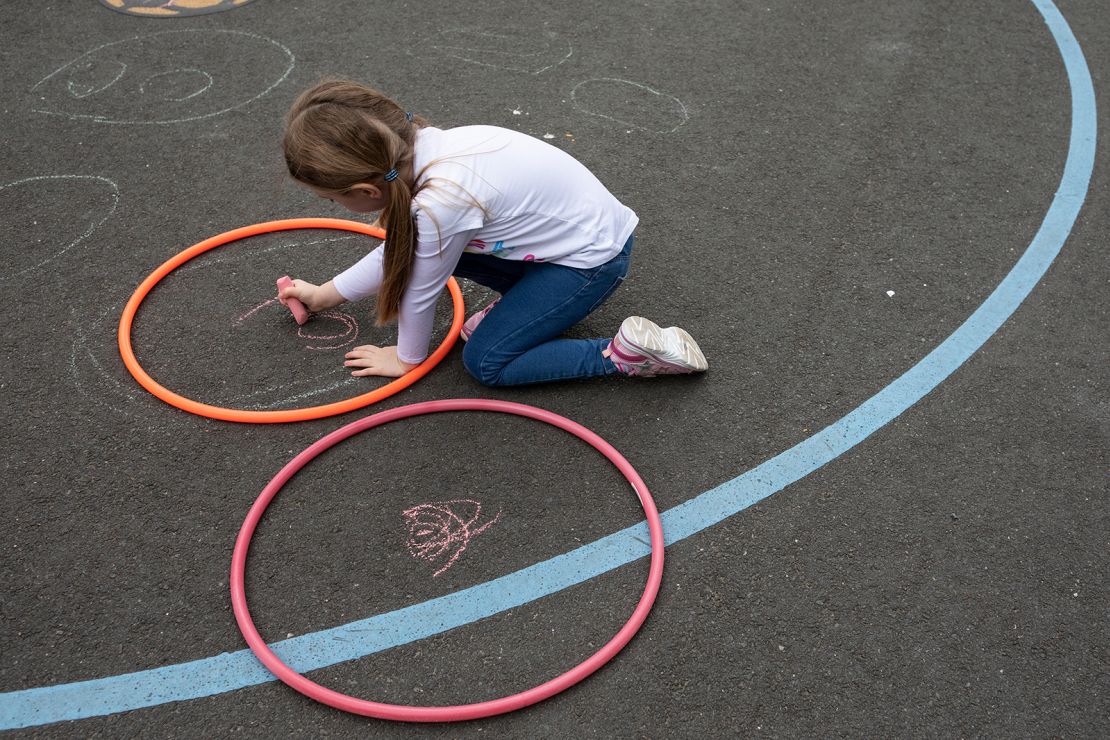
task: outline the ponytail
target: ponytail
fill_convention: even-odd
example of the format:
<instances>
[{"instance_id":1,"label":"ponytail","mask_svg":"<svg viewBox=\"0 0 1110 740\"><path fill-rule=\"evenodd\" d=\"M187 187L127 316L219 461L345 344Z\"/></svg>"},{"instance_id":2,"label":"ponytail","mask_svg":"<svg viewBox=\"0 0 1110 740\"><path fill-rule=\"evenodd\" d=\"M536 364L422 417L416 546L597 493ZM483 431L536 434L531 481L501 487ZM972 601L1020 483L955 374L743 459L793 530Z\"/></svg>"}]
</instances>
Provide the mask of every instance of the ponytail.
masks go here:
<instances>
[{"instance_id":1,"label":"ponytail","mask_svg":"<svg viewBox=\"0 0 1110 740\"><path fill-rule=\"evenodd\" d=\"M387 191L389 203L382 215L382 225L387 233L384 258L384 272L382 284L377 297L378 325L384 324L398 317L402 297L410 279L415 259L418 234L411 206L414 195L404 178L398 177L390 182L383 182L383 188Z\"/></svg>"},{"instance_id":2,"label":"ponytail","mask_svg":"<svg viewBox=\"0 0 1110 740\"><path fill-rule=\"evenodd\" d=\"M396 318L414 265L418 236L411 203L420 188L400 177L386 178L387 174L412 171L416 131L429 124L424 118L407 114L396 102L377 91L354 82L328 80L299 95L288 114L283 142L284 155L290 176L299 182L324 190L344 193L357 183L372 182L387 196L388 204L381 214L380 222L387 232L384 260L384 275L377 301L378 324L384 324ZM414 181L420 174L413 172Z\"/></svg>"}]
</instances>

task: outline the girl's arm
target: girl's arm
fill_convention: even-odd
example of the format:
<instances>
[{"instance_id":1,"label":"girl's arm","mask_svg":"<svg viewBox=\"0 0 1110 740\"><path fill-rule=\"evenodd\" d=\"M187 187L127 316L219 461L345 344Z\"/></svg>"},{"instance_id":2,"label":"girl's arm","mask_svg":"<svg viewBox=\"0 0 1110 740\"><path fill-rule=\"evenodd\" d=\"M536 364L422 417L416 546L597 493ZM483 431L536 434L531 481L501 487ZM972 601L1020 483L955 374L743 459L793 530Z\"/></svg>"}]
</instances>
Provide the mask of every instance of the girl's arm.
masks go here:
<instances>
[{"instance_id":1,"label":"girl's arm","mask_svg":"<svg viewBox=\"0 0 1110 740\"><path fill-rule=\"evenodd\" d=\"M352 266L321 286L315 285L302 280L294 280L292 286L279 290L279 295L282 299L291 297L299 299L309 311L316 312L332 308L346 301L358 300L377 293L381 283L383 271L383 247L379 246Z\"/></svg>"},{"instance_id":2,"label":"girl's arm","mask_svg":"<svg viewBox=\"0 0 1110 740\"><path fill-rule=\"evenodd\" d=\"M453 272L466 246L476 233L476 229L447 236L441 240L419 241L411 278L401 301L398 323L398 356L402 361L417 364L427 357L432 335L436 305L447 281Z\"/></svg>"},{"instance_id":3,"label":"girl's arm","mask_svg":"<svg viewBox=\"0 0 1110 740\"><path fill-rule=\"evenodd\" d=\"M476 232L471 230L444 238L442 244L437 240L419 243L411 277L401 302L398 324L398 345L387 347L368 345L357 347L346 355L346 366L356 368L351 374L359 376L377 375L389 377L399 377L418 365L427 357L432 334L436 304L465 247Z\"/></svg>"},{"instance_id":4,"label":"girl's arm","mask_svg":"<svg viewBox=\"0 0 1110 740\"><path fill-rule=\"evenodd\" d=\"M380 245L349 268L338 275L332 281L339 294L349 301L357 301L378 293L383 279L384 271L384 245Z\"/></svg>"}]
</instances>

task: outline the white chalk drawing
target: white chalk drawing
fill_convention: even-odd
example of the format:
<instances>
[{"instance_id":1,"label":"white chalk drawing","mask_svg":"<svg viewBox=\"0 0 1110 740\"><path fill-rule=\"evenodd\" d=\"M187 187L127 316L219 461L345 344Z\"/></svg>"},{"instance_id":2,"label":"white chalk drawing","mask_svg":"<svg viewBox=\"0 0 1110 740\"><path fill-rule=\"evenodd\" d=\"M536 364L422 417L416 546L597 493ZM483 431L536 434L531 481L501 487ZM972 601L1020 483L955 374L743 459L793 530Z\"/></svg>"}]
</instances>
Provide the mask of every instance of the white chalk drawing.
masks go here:
<instances>
[{"instance_id":1,"label":"white chalk drawing","mask_svg":"<svg viewBox=\"0 0 1110 740\"><path fill-rule=\"evenodd\" d=\"M486 29L461 28L445 30L425 39L415 47L423 54L430 50L450 58L473 64L522 73L538 75L563 63L573 55L573 49L569 42L552 32L544 30L539 38L532 32L511 30L495 33Z\"/></svg>"},{"instance_id":2,"label":"white chalk drawing","mask_svg":"<svg viewBox=\"0 0 1110 740\"><path fill-rule=\"evenodd\" d=\"M501 511L479 527L474 526L480 518L482 508L480 502L470 499L458 499L420 504L402 512L408 531L406 547L413 557L434 564L438 561L446 561L432 575L437 577L455 564L473 538L483 533L500 519Z\"/></svg>"},{"instance_id":3,"label":"white chalk drawing","mask_svg":"<svg viewBox=\"0 0 1110 740\"><path fill-rule=\"evenodd\" d=\"M582 81L575 85L570 94L573 105L585 113L614 121L623 126L663 134L674 132L689 120L689 113L685 104L676 97L659 91L644 84L617 78L596 78Z\"/></svg>"},{"instance_id":4,"label":"white chalk drawing","mask_svg":"<svg viewBox=\"0 0 1110 740\"><path fill-rule=\"evenodd\" d=\"M112 86L123 77L127 69L127 65L120 62L106 62L102 64L98 75L91 70L94 65L91 61L79 63L73 71L70 79L66 80L66 88L73 97L79 99L94 95Z\"/></svg>"},{"instance_id":5,"label":"white chalk drawing","mask_svg":"<svg viewBox=\"0 0 1110 740\"><path fill-rule=\"evenodd\" d=\"M242 31L207 29L182 29L137 36L97 46L43 78L31 88L32 111L108 124L170 124L212 117L239 108L267 94L286 79L295 65L295 57L289 49L273 39Z\"/></svg>"},{"instance_id":6,"label":"white chalk drawing","mask_svg":"<svg viewBox=\"0 0 1110 740\"><path fill-rule=\"evenodd\" d=\"M104 177L87 175L52 175L25 178L0 186L0 211L4 216L0 230L3 251L0 257L0 281L17 278L31 271L42 267L81 244L115 212L119 201L119 188L113 181ZM43 215L48 206L52 211L61 203L84 203L96 203L82 215L79 208L66 208L66 214L74 220L66 227ZM75 185L83 191L78 198L73 191ZM17 261L31 262L21 267L15 265ZM74 236L74 229L82 232ZM74 212L81 214L73 219Z\"/></svg>"},{"instance_id":7,"label":"white chalk drawing","mask_svg":"<svg viewBox=\"0 0 1110 740\"><path fill-rule=\"evenodd\" d=\"M883 60L893 57L903 57L912 55L913 51L912 45L907 41L900 39L878 39L867 42L864 48L869 56Z\"/></svg>"},{"instance_id":8,"label":"white chalk drawing","mask_svg":"<svg viewBox=\"0 0 1110 740\"><path fill-rule=\"evenodd\" d=\"M334 374L343 378L327 385L320 385L320 379L327 375L320 375L310 378L291 381L279 385L256 389L248 394L228 398L223 402L227 405L246 410L270 410L286 407L345 387L354 385L362 381L365 387L365 378L352 378L349 372L340 367ZM267 397L280 397L279 401L259 401L255 399ZM293 392L293 388L313 386L305 390Z\"/></svg>"},{"instance_id":9,"label":"white chalk drawing","mask_svg":"<svg viewBox=\"0 0 1110 740\"><path fill-rule=\"evenodd\" d=\"M175 270L173 274L182 274L201 269L206 269L214 265L227 263L241 260L243 256L232 247L223 247L213 251L206 252ZM283 241L277 244L263 247L251 247L250 254L254 257L279 251L284 251L293 248L301 248L358 239L369 238L360 234L350 234L342 236L329 237L307 241Z\"/></svg>"},{"instance_id":10,"label":"white chalk drawing","mask_svg":"<svg viewBox=\"0 0 1110 740\"><path fill-rule=\"evenodd\" d=\"M76 309L71 310L74 339L72 343L68 369L71 381L79 395L96 405L123 416L132 416L129 411L111 400L133 404L140 399L141 388L132 381L117 353L113 353L117 370L108 369L93 348L92 337L101 335L101 328L109 315L116 316L121 303L103 311L89 323L86 316L79 316ZM115 350L114 335L104 337L104 344ZM88 388L91 382L97 383L98 389ZM108 396L101 391L105 388L109 391ZM125 383L116 378L126 378Z\"/></svg>"}]
</instances>

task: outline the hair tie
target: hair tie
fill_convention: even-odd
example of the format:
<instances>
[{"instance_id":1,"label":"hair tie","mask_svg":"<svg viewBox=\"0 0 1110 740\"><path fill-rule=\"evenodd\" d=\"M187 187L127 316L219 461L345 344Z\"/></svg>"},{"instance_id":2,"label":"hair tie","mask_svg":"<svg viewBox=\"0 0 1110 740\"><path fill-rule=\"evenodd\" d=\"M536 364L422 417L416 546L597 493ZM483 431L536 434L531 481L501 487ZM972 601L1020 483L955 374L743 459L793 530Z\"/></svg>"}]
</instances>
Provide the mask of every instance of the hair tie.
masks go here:
<instances>
[{"instance_id":1,"label":"hair tie","mask_svg":"<svg viewBox=\"0 0 1110 740\"><path fill-rule=\"evenodd\" d=\"M407 112L406 111L405 116L408 122L413 122L414 118L414 114L411 112Z\"/></svg>"},{"instance_id":2,"label":"hair tie","mask_svg":"<svg viewBox=\"0 0 1110 740\"><path fill-rule=\"evenodd\" d=\"M385 182L391 182L398 177L398 173L395 168L391 168L384 176L383 178Z\"/></svg>"}]
</instances>

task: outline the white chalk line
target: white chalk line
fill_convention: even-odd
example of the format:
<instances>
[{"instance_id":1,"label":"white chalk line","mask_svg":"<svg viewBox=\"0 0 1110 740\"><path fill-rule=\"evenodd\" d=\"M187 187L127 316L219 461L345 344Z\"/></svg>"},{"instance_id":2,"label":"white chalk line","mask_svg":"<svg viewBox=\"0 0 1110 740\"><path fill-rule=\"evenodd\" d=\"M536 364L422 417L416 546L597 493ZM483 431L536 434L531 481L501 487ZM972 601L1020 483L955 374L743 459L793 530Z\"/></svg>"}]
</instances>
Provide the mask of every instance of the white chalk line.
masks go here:
<instances>
[{"instance_id":1,"label":"white chalk line","mask_svg":"<svg viewBox=\"0 0 1110 740\"><path fill-rule=\"evenodd\" d=\"M582 112L610 120L626 126L662 134L672 133L688 122L690 117L688 108L681 100L674 96L655 89L647 85L629 80L618 78L591 78L577 83L572 89L570 93L572 104ZM655 95L668 98L676 103L680 110L682 120L672 128L668 130L655 129L646 126L592 110L579 103L577 99L577 91L581 86L595 82L612 82L624 84L639 88Z\"/></svg>"},{"instance_id":2,"label":"white chalk line","mask_svg":"<svg viewBox=\"0 0 1110 740\"><path fill-rule=\"evenodd\" d=\"M109 382L128 401L133 403L138 400L139 396L129 390L130 386L125 386L114 378L91 350L89 338L82 329L76 309L70 309L75 338L71 346L70 363L69 367L71 379L79 394L96 405L125 416L132 416L129 412L89 393L81 379L78 360L78 355L83 353L100 376ZM113 311L115 307L103 311L93 322L91 327L96 330L103 322L104 317Z\"/></svg>"},{"instance_id":3,"label":"white chalk line","mask_svg":"<svg viewBox=\"0 0 1110 740\"><path fill-rule=\"evenodd\" d=\"M71 80L67 81L67 91L74 97L79 99L87 97L98 93L109 88L121 79L127 72L128 64L114 60L112 61L119 66L119 71L114 78L105 84L95 87L90 85L81 90L77 90L78 86Z\"/></svg>"},{"instance_id":4,"label":"white chalk line","mask_svg":"<svg viewBox=\"0 0 1110 740\"><path fill-rule=\"evenodd\" d=\"M93 224L83 233L60 250L36 264L7 275L8 278L15 278L23 275L28 272L42 267L65 253L86 239L113 215L118 205L119 199L119 187L111 180L102 176L86 175L49 175L25 178L0 186L0 191L13 187L33 182L76 180L91 180L101 182L108 185L111 189L111 203L108 210L101 219Z\"/></svg>"},{"instance_id":5,"label":"white chalk line","mask_svg":"<svg viewBox=\"0 0 1110 740\"><path fill-rule=\"evenodd\" d=\"M214 83L214 78L208 73L198 69L192 68L181 68L178 69L157 73L146 78L139 86L139 91L145 95L147 84L153 80L160 78L187 72L201 74L206 80L206 84L195 92L182 97L170 97L164 98L173 102L182 102L205 93Z\"/></svg>"},{"instance_id":6,"label":"white chalk line","mask_svg":"<svg viewBox=\"0 0 1110 740\"><path fill-rule=\"evenodd\" d=\"M494 39L513 39L517 37L464 28L453 28L443 30L432 36L425 39L421 46L438 50L450 57L474 64L504 70L538 75L564 63L574 54L571 44L552 32L543 32L549 42L558 42L566 46L566 52L561 58L538 69L528 66L513 65L504 63L497 64L487 60L476 58L484 54L541 59L544 55L540 51L530 54L504 51L496 49L487 49L446 44L434 44L433 39L452 33L463 34Z\"/></svg>"}]
</instances>

